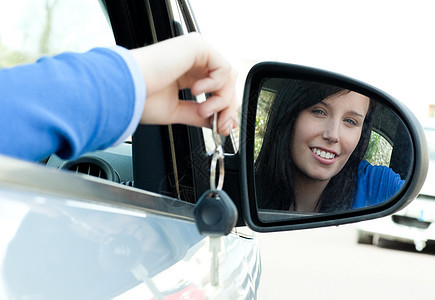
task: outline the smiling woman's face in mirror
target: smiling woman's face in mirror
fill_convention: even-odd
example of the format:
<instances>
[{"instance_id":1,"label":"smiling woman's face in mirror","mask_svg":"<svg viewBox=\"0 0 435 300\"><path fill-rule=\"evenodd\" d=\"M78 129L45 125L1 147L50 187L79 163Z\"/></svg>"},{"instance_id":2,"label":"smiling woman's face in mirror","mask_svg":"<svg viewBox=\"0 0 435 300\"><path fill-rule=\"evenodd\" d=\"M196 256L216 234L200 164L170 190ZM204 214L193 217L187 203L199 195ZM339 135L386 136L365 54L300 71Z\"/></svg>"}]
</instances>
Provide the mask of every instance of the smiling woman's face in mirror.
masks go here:
<instances>
[{"instance_id":1,"label":"smiling woman's face in mirror","mask_svg":"<svg viewBox=\"0 0 435 300\"><path fill-rule=\"evenodd\" d=\"M299 116L296 118L293 131L290 137L290 154L293 160L294 172L293 180L295 196L295 200L292 204L292 208L297 211L318 211L321 195L331 179L341 171L354 151L360 139L364 120L369 108L370 101L369 97L353 92L343 91L326 98L312 106L299 112Z\"/></svg>"},{"instance_id":2,"label":"smiling woman's face in mirror","mask_svg":"<svg viewBox=\"0 0 435 300\"><path fill-rule=\"evenodd\" d=\"M255 170L257 205L260 210L275 210L293 213L324 213L342 211L376 205L389 199L400 189L409 170L402 168L401 173L395 172L390 164L393 154L397 154L401 150L408 150L411 145L408 133L403 131L400 119L390 110L373 99L354 91L317 82L285 79L270 79L264 82L258 105L256 136L256 153ZM400 145L395 141L400 138L402 149L394 148Z\"/></svg>"}]
</instances>

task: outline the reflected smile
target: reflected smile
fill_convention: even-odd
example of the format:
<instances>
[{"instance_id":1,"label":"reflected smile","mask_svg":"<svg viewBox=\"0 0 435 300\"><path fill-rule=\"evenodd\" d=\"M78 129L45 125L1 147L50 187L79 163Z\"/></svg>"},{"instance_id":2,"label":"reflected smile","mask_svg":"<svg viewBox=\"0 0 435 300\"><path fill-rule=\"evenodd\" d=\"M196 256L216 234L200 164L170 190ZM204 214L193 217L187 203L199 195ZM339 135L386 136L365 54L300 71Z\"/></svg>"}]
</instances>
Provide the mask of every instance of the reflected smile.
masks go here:
<instances>
[{"instance_id":1,"label":"reflected smile","mask_svg":"<svg viewBox=\"0 0 435 300\"><path fill-rule=\"evenodd\" d=\"M311 151L315 154L321 157L321 158L328 159L332 159L336 157L336 155L337 154L333 153L318 149L319 148L311 148Z\"/></svg>"}]
</instances>

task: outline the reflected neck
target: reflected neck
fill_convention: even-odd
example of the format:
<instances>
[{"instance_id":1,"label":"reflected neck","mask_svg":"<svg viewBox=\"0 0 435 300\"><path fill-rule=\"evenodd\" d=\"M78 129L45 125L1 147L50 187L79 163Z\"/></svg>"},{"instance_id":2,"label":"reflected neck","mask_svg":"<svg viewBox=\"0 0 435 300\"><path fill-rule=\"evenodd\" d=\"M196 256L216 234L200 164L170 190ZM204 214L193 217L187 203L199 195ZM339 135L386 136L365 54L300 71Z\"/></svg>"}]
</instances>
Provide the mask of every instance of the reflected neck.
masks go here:
<instances>
[{"instance_id":1,"label":"reflected neck","mask_svg":"<svg viewBox=\"0 0 435 300\"><path fill-rule=\"evenodd\" d=\"M329 180L322 181L318 180L314 180L305 176L298 172L294 178L294 189L295 203L289 209L293 211L304 212L317 212L320 208L320 201L322 194L326 187L329 182Z\"/></svg>"}]
</instances>

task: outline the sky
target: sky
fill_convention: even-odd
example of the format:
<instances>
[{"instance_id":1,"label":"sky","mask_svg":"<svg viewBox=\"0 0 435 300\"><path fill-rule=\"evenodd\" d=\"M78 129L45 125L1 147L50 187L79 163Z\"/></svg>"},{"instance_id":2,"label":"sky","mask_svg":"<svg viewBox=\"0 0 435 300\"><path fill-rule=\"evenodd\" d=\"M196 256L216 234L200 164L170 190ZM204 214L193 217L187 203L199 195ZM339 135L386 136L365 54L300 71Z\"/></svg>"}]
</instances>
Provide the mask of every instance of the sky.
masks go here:
<instances>
[{"instance_id":1,"label":"sky","mask_svg":"<svg viewBox=\"0 0 435 300\"><path fill-rule=\"evenodd\" d=\"M250 0L190 0L202 33L236 65L243 60L261 61L268 60L287 62L319 68L340 73L363 81L379 88L404 103L420 118L426 117L428 104L435 103L432 89L435 85L435 24L433 2L428 0L405 1L375 0L356 1L340 0L320 0L288 1L270 0L266 1Z\"/></svg>"}]
</instances>

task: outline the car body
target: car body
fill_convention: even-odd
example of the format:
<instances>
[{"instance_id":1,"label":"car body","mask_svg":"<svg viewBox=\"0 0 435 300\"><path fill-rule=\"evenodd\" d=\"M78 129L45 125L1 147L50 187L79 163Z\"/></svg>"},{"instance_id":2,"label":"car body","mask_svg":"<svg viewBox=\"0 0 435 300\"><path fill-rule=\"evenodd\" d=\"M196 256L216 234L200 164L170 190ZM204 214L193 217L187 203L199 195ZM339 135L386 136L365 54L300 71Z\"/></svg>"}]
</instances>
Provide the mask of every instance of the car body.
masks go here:
<instances>
[{"instance_id":1,"label":"car body","mask_svg":"<svg viewBox=\"0 0 435 300\"><path fill-rule=\"evenodd\" d=\"M218 254L218 267L213 275L218 278L218 284L212 281L211 271L212 259L208 237L200 234L193 220L194 197L198 197L208 187L210 167L202 130L180 126L172 126L170 138L168 127L143 126L140 133L118 146L88 154L72 161L65 161L54 155L41 162L44 166L2 157L0 198L2 235L0 239L0 264L2 272L0 287L0 299L256 299L261 270L257 235L245 226L237 227L221 239L221 250ZM118 43L130 48L141 38L145 38L147 43L153 43L152 33L135 25L130 30L142 36L133 38L124 30L132 19L123 15L127 11L145 7L145 1L136 1L124 6L121 1L35 2L30 1L10 12L16 15L16 23L29 21L34 25L30 28L41 28L46 20L52 25L51 38L57 37L56 43L42 45L43 38L27 41L27 48L20 48L23 59L9 59L7 48L1 55L8 58L3 67L31 61L38 56L67 50L82 51L95 45L115 44L115 36ZM172 35L164 25L175 20L170 16L173 12L166 1L161 1L146 10L151 14L163 14L153 27L161 40ZM138 149L151 158L139 175L134 176L133 164L142 163L140 155L132 155ZM174 189L175 170L185 179ZM8 31L19 30L18 37L28 29L12 25ZM35 54L31 53L30 41L41 45ZM145 144L134 149L132 140L142 140ZM53 20L43 18L50 8L53 12ZM202 164L197 171L192 170L191 161ZM29 18L27 9L34 9L36 17ZM198 184L193 181L193 172L197 172ZM132 187L140 185L149 192ZM194 157L190 149L195 149L198 154ZM8 30L3 30L3 36L7 37ZM43 48L51 53L41 53ZM179 161L171 161L175 155ZM77 37L77 31L84 32ZM35 37L40 34L32 31Z\"/></svg>"},{"instance_id":2,"label":"car body","mask_svg":"<svg viewBox=\"0 0 435 300\"><path fill-rule=\"evenodd\" d=\"M419 194L416 199L403 209L389 216L357 224L357 242L363 244L367 244L378 243L379 239L384 239L408 243L413 243L417 251L421 251L426 247L427 241L435 241L435 187L433 183L435 179L435 149L434 145L435 137L435 130L433 126L425 126L424 129L429 147L429 166L427 178Z\"/></svg>"},{"instance_id":3,"label":"car body","mask_svg":"<svg viewBox=\"0 0 435 300\"><path fill-rule=\"evenodd\" d=\"M39 191L20 188L1 189L2 223L1 253L2 269L2 299L26 298L45 299L161 299L183 293L185 299L230 298L236 295L241 298L255 298L260 274L259 254L255 236L244 229L236 230L222 239L222 251L220 255L220 286L214 287L210 282L210 250L207 238L199 234L195 224L184 220L120 206L116 198L125 198L129 191L127 186L121 193L112 198L110 189L120 184L92 178L88 175L77 175L33 165L8 159L2 160L4 170L10 168L9 180L14 182L14 175L20 176L16 169L26 170L27 177ZM185 203L171 199L170 207L181 209ZM97 156L87 154L87 163L91 167ZM58 188L43 189L47 181ZM82 192L72 192L70 187ZM160 200L164 200L161 195L156 197ZM92 191L92 197L85 191Z\"/></svg>"}]
</instances>

